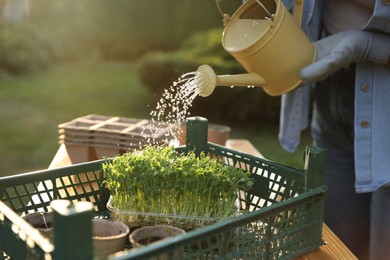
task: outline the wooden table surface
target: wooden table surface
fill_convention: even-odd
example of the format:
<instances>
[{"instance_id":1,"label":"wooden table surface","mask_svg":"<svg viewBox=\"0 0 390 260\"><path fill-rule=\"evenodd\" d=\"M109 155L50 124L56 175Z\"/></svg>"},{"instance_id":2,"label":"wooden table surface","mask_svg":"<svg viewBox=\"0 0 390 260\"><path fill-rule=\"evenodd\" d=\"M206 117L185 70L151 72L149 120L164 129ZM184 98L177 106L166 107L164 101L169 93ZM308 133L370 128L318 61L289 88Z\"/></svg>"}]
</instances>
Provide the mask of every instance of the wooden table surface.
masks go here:
<instances>
[{"instance_id":1,"label":"wooden table surface","mask_svg":"<svg viewBox=\"0 0 390 260\"><path fill-rule=\"evenodd\" d=\"M303 260L307 260L311 259L316 260L321 260L340 259L344 260L357 259L352 253L340 240L327 226L325 223L323 226L323 239L326 244L311 252L301 256L296 259ZM68 153L68 149L63 143L59 148L49 167L50 168L56 168L73 164L82 162L80 161L76 161L80 158L77 154L73 157ZM262 154L246 139L231 139L227 141L226 146L232 149L264 158Z\"/></svg>"}]
</instances>

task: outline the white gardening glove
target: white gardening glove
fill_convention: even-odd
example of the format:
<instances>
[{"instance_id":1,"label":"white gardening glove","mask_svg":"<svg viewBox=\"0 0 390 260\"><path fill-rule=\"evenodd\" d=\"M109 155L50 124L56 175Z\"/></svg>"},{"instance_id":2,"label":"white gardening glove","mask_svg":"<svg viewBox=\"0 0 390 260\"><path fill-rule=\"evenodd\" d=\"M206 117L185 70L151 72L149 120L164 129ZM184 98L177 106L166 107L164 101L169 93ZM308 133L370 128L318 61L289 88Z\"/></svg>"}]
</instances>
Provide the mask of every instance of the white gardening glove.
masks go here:
<instances>
[{"instance_id":1,"label":"white gardening glove","mask_svg":"<svg viewBox=\"0 0 390 260\"><path fill-rule=\"evenodd\" d=\"M318 81L324 79L341 68L346 67L355 62L372 62L380 64L388 64L390 53L390 36L386 34L352 30L348 30L324 38L314 43L316 48L317 56L315 62L303 68L300 73L301 79L305 82L309 82Z\"/></svg>"}]
</instances>

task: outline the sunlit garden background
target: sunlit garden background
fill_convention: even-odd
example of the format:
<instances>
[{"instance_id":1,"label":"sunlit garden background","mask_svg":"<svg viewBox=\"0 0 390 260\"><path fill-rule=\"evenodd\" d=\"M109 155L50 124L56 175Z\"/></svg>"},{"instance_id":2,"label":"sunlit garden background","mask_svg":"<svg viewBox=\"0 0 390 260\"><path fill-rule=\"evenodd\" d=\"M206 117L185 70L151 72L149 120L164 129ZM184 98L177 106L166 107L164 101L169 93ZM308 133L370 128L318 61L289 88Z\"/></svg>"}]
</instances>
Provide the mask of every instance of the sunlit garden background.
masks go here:
<instances>
[{"instance_id":1,"label":"sunlit garden background","mask_svg":"<svg viewBox=\"0 0 390 260\"><path fill-rule=\"evenodd\" d=\"M145 0L141 1L129 0L2 0L0 5L0 163L2 176L45 168L49 165L59 146L57 128L59 124L87 114L96 114L137 118L150 118L149 112L154 108L164 89L170 86L181 74L195 70L200 64L209 64L219 73L236 73L244 71L222 48L220 40L223 28L222 17L213 0ZM190 113L208 118L210 123L229 125L232 129L231 137L248 139L269 159L296 167L302 167L303 149L311 141L306 133L298 152L293 154L287 153L280 148L277 137L280 97L268 97L260 88L219 88L209 97L196 99ZM232 14L242 0L222 0L221 6L225 12Z\"/></svg>"}]
</instances>

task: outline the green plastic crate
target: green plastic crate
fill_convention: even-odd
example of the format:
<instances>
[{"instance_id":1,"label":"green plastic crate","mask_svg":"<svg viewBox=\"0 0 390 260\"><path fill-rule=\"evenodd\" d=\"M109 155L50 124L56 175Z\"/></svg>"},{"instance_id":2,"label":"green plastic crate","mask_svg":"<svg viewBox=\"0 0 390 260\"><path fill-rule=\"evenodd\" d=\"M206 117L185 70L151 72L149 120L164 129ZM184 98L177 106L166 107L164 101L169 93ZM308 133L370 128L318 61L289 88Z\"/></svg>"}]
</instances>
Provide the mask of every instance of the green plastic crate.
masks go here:
<instances>
[{"instance_id":1,"label":"green plastic crate","mask_svg":"<svg viewBox=\"0 0 390 260\"><path fill-rule=\"evenodd\" d=\"M255 183L251 191L239 194L239 205L241 209L249 209L249 213L226 219L206 227L138 249L132 249L107 257L113 259L289 259L311 251L322 245L323 204L328 190L323 184L323 166L325 151L314 147L306 148L304 170L296 169L207 142L207 119L195 117L187 119L187 145L176 149L184 151L194 150L198 153L204 151L214 158L221 159L227 165L243 168L252 173ZM101 188L104 177L101 170L104 159L56 169L40 171L0 178L0 258L22 259L29 257L40 259L93 259L91 242L90 223L92 218L111 218L106 206L110 193L108 189ZM69 209L67 214L55 214L55 238L53 244L43 237L33 228L25 223L20 215L39 210L48 211L51 201L59 199L74 201L89 201L93 203L95 212L90 214Z\"/></svg>"}]
</instances>

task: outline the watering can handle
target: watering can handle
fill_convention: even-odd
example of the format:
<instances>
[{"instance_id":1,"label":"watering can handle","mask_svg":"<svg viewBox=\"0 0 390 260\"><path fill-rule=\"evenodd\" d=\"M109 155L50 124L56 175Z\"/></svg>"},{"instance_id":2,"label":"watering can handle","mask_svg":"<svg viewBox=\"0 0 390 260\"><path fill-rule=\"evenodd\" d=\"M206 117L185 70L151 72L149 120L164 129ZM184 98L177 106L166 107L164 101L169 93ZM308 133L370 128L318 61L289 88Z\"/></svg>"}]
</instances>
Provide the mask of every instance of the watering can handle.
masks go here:
<instances>
[{"instance_id":1,"label":"watering can handle","mask_svg":"<svg viewBox=\"0 0 390 260\"><path fill-rule=\"evenodd\" d=\"M297 23L301 26L303 9L304 1L305 0L294 0L295 5L294 6L294 18L295 18ZM224 13L221 8L219 4L219 0L215 0L215 2L219 11L223 18L224 25L226 25L230 18L230 16L229 15ZM264 6L259 0L254 0L261 5L261 6L267 13L270 17L270 19L274 19L272 15Z\"/></svg>"},{"instance_id":2,"label":"watering can handle","mask_svg":"<svg viewBox=\"0 0 390 260\"><path fill-rule=\"evenodd\" d=\"M297 23L301 26L302 20L303 8L304 4L304 0L295 0L294 11L294 17Z\"/></svg>"},{"instance_id":3,"label":"watering can handle","mask_svg":"<svg viewBox=\"0 0 390 260\"><path fill-rule=\"evenodd\" d=\"M274 17L269 11L259 0L255 0L262 8L267 14L268 15L270 20L274 21Z\"/></svg>"},{"instance_id":4,"label":"watering can handle","mask_svg":"<svg viewBox=\"0 0 390 260\"><path fill-rule=\"evenodd\" d=\"M223 18L223 22L224 26L226 26L230 19L230 16L222 11L222 10L219 4L219 0L215 0L215 2L219 11Z\"/></svg>"}]
</instances>

